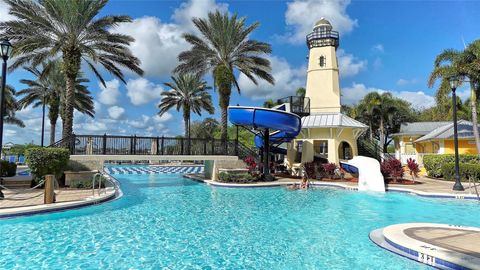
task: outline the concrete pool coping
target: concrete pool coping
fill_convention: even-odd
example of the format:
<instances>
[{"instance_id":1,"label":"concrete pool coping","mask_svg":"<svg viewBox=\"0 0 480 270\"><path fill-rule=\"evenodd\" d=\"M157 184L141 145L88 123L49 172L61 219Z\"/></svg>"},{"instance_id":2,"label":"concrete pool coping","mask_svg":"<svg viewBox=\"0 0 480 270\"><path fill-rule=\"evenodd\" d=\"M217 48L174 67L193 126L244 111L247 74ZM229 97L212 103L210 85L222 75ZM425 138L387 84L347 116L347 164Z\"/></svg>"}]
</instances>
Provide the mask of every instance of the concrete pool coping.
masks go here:
<instances>
[{"instance_id":1,"label":"concrete pool coping","mask_svg":"<svg viewBox=\"0 0 480 270\"><path fill-rule=\"evenodd\" d=\"M424 264L432 266L441 269L480 269L480 245L477 244L480 237L480 228L442 224L428 223L407 223L405 224L396 224L372 231L369 236L374 243L381 247L397 254Z\"/></svg>"},{"instance_id":2,"label":"concrete pool coping","mask_svg":"<svg viewBox=\"0 0 480 270\"><path fill-rule=\"evenodd\" d=\"M276 181L270 182L258 182L245 184L227 183L204 179L199 174L188 174L183 176L196 181L202 182L208 185L216 187L237 188L251 188L274 187L290 185L294 183L299 184L301 180L299 179L281 178ZM471 194L464 192L445 192L435 191L429 192L412 188L408 188L396 185L391 187L387 187L385 191L391 191L395 192L406 193L423 197L436 198L459 199L463 199L478 200L476 194ZM351 182L342 182L320 181L310 181L310 184L314 186L339 188L349 190L358 190L357 183ZM412 185L408 187L416 187Z\"/></svg>"},{"instance_id":3,"label":"concrete pool coping","mask_svg":"<svg viewBox=\"0 0 480 270\"><path fill-rule=\"evenodd\" d=\"M0 219L7 218L11 218L25 216L57 212L76 209L80 208L99 204L113 200L117 199L123 196L123 193L120 188L119 182L115 178L108 174L104 172L104 176L110 179L114 185L113 187L108 187L104 189L104 193L85 197L84 199L78 200L48 204L33 205L16 207L6 208L0 209Z\"/></svg>"}]
</instances>

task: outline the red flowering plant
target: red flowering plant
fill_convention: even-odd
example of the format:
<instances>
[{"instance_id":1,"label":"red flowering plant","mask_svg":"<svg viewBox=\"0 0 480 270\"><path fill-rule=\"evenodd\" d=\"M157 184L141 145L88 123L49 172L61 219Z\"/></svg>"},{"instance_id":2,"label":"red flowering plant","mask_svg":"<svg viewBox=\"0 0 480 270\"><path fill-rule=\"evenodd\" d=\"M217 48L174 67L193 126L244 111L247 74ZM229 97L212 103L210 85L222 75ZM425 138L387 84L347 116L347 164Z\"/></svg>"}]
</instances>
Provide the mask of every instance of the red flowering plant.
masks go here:
<instances>
[{"instance_id":1,"label":"red flowering plant","mask_svg":"<svg viewBox=\"0 0 480 270\"><path fill-rule=\"evenodd\" d=\"M416 177L417 178L420 171L419 165L416 161L415 159L409 158L407 161L407 166L409 170L409 173L413 180L414 182Z\"/></svg>"},{"instance_id":2,"label":"red flowering plant","mask_svg":"<svg viewBox=\"0 0 480 270\"><path fill-rule=\"evenodd\" d=\"M252 156L249 156L245 158L244 161L247 165L247 168L250 174L253 174L255 171L257 167L257 164L255 160Z\"/></svg>"},{"instance_id":3,"label":"red flowering plant","mask_svg":"<svg viewBox=\"0 0 480 270\"><path fill-rule=\"evenodd\" d=\"M335 174L335 170L337 169L337 165L334 163L326 163L321 165L324 171L328 177L333 178Z\"/></svg>"},{"instance_id":4,"label":"red flowering plant","mask_svg":"<svg viewBox=\"0 0 480 270\"><path fill-rule=\"evenodd\" d=\"M315 168L315 164L312 160L312 162L308 162L304 164L304 168L306 173L307 178L315 178L315 173L316 175Z\"/></svg>"},{"instance_id":5,"label":"red flowering plant","mask_svg":"<svg viewBox=\"0 0 480 270\"><path fill-rule=\"evenodd\" d=\"M404 170L401 163L399 159L392 158L381 163L381 170L382 174L386 177L390 177L395 181L393 182L397 182L397 180L402 179L404 174Z\"/></svg>"}]
</instances>

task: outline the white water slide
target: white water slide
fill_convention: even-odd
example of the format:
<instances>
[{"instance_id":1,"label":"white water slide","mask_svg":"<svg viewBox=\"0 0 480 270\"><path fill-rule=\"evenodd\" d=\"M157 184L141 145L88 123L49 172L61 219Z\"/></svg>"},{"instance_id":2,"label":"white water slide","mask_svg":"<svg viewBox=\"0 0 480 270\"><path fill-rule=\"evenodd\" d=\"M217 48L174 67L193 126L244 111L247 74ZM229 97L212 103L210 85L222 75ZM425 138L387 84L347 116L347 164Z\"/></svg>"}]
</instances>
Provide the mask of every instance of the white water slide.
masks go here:
<instances>
[{"instance_id":1,"label":"white water slide","mask_svg":"<svg viewBox=\"0 0 480 270\"><path fill-rule=\"evenodd\" d=\"M385 192L385 187L384 178L381 172L380 167L380 163L376 159L368 157L362 156L357 156L345 163L358 169L358 173L359 177L358 182L358 190L362 191Z\"/></svg>"}]
</instances>

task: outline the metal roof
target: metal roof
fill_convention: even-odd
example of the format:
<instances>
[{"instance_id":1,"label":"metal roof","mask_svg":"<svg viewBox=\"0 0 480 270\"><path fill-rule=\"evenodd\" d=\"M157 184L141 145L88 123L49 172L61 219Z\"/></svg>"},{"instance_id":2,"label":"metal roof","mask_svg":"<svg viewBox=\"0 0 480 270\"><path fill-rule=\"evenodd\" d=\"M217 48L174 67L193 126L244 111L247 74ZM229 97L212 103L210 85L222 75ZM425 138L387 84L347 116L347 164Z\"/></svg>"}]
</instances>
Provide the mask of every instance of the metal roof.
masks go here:
<instances>
[{"instance_id":1,"label":"metal roof","mask_svg":"<svg viewBox=\"0 0 480 270\"><path fill-rule=\"evenodd\" d=\"M437 128L433 130L429 133L419 138L414 142L419 142L428 140L437 139L446 139L453 138L454 131L453 128L453 124L451 122L447 124ZM459 120L457 123L458 134L458 138L465 139L474 138L473 129L473 123L465 120Z\"/></svg>"},{"instance_id":2,"label":"metal roof","mask_svg":"<svg viewBox=\"0 0 480 270\"><path fill-rule=\"evenodd\" d=\"M367 129L369 127L362 123L347 116L340 113L315 113L308 116L302 117L302 128L321 128L342 127L346 127Z\"/></svg>"},{"instance_id":3,"label":"metal roof","mask_svg":"<svg viewBox=\"0 0 480 270\"><path fill-rule=\"evenodd\" d=\"M405 123L401 124L400 130L398 133L392 134L392 136L411 135L425 135L440 127L450 124L452 122L440 121L438 122L415 122Z\"/></svg>"}]
</instances>

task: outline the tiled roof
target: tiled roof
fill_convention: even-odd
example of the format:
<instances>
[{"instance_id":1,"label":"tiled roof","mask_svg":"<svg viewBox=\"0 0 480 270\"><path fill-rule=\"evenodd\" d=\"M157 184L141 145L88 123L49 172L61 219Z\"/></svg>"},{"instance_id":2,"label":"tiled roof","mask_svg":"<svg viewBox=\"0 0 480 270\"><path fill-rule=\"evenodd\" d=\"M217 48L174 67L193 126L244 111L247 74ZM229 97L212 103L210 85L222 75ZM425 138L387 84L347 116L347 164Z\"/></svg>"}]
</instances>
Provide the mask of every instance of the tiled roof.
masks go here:
<instances>
[{"instance_id":1,"label":"tiled roof","mask_svg":"<svg viewBox=\"0 0 480 270\"><path fill-rule=\"evenodd\" d=\"M419 122L403 123L400 128L399 132L395 134L392 134L392 136L407 135L425 135L429 133L437 128L450 124L452 122L440 121L438 122Z\"/></svg>"},{"instance_id":2,"label":"tiled roof","mask_svg":"<svg viewBox=\"0 0 480 270\"><path fill-rule=\"evenodd\" d=\"M302 117L302 128L314 128L337 127L347 127L367 129L368 127L362 123L347 116L340 113L316 113L308 116Z\"/></svg>"},{"instance_id":3,"label":"tiled roof","mask_svg":"<svg viewBox=\"0 0 480 270\"><path fill-rule=\"evenodd\" d=\"M419 142L434 139L446 139L453 138L454 131L453 128L453 123L449 122L448 124L444 125L433 130L429 133L419 138L414 142ZM464 139L474 138L473 129L473 123L468 121L462 120L457 121L458 138Z\"/></svg>"}]
</instances>

